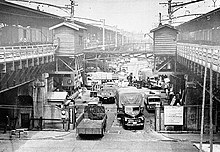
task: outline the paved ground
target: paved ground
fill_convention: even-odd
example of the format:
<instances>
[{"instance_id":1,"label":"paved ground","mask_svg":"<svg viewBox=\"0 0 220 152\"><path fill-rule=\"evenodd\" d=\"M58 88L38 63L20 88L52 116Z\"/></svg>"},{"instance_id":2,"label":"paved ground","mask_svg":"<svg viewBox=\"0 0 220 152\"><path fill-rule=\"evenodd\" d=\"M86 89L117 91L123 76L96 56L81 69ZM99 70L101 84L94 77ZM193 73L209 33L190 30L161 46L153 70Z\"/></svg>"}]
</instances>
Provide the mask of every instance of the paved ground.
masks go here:
<instances>
[{"instance_id":1,"label":"paved ground","mask_svg":"<svg viewBox=\"0 0 220 152\"><path fill-rule=\"evenodd\" d=\"M159 151L168 152L194 152L198 151L199 144L200 140L200 134L192 134L158 133L154 131L152 126L153 122L153 115L149 114L145 114L146 116L146 124L144 130L124 130L120 124L115 117L115 110L114 105L105 105L107 110L108 118L107 132L104 137L85 138L83 139L78 137L74 130L68 131L61 130L51 131L28 131L28 136L21 135L21 138L15 137L14 135L11 139L9 131L5 135L0 130L0 152L47 152L51 151L56 152L62 151L63 152L88 152L104 152L102 151L111 152L146 152L144 151L153 152L161 152ZM214 134L214 152L220 152L220 134ZM208 135L204 135L203 146L203 151L208 152L209 150L209 144L206 142L210 139ZM81 104L84 100L88 100L88 93L87 98L83 97L81 101L76 102L76 104Z\"/></svg>"},{"instance_id":2,"label":"paved ground","mask_svg":"<svg viewBox=\"0 0 220 152\"><path fill-rule=\"evenodd\" d=\"M201 139L200 134L192 134L188 133L184 134L174 134L176 133L169 134L161 133L162 135L171 139L173 139L177 141L188 141L194 143L195 147L197 147L198 150L200 146L200 141ZM214 143L213 146L213 152L220 152L220 133L216 134L214 134L213 143ZM202 147L204 151L204 152L208 152L210 151L209 136L208 134L204 134L203 139L203 143Z\"/></svg>"}]
</instances>

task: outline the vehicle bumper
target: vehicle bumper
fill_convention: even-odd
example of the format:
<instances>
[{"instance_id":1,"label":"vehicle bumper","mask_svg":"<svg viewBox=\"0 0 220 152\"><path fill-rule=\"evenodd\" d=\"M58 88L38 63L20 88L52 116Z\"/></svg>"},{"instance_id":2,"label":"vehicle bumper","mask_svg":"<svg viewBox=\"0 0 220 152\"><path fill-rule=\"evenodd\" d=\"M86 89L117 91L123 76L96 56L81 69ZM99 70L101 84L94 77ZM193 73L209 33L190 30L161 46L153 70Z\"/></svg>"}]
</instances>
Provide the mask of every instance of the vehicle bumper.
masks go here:
<instances>
[{"instance_id":1,"label":"vehicle bumper","mask_svg":"<svg viewBox=\"0 0 220 152\"><path fill-rule=\"evenodd\" d=\"M144 126L144 123L134 123L136 124L132 123L126 123L125 126L129 127L140 126Z\"/></svg>"}]
</instances>

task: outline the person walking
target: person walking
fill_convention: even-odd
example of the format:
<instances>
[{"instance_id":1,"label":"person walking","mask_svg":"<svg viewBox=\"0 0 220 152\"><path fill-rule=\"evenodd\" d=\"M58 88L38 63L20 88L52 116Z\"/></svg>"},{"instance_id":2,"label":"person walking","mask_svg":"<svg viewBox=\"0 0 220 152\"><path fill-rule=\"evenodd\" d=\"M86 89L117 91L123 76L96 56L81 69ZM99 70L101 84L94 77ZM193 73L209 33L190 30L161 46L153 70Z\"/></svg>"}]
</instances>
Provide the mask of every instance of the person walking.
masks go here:
<instances>
[{"instance_id":1,"label":"person walking","mask_svg":"<svg viewBox=\"0 0 220 152\"><path fill-rule=\"evenodd\" d=\"M4 133L6 133L9 128L10 122L9 116L6 116L5 120L5 124Z\"/></svg>"},{"instance_id":2,"label":"person walking","mask_svg":"<svg viewBox=\"0 0 220 152\"><path fill-rule=\"evenodd\" d=\"M127 78L129 83L128 85L131 86L132 85L133 75L131 72Z\"/></svg>"}]
</instances>

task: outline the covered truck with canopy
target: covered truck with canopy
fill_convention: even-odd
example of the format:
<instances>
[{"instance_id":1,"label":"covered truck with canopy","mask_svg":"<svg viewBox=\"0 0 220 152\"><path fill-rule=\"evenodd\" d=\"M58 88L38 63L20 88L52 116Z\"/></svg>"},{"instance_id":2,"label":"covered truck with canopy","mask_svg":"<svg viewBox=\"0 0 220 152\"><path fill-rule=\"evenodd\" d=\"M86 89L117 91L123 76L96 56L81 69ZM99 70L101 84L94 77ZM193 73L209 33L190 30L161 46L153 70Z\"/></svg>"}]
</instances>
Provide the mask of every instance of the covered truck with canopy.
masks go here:
<instances>
[{"instance_id":1,"label":"covered truck with canopy","mask_svg":"<svg viewBox=\"0 0 220 152\"><path fill-rule=\"evenodd\" d=\"M121 121L122 124L124 128L133 127L139 127L143 129L144 127L144 121L145 119L143 114L144 106L144 97L142 92L135 87L129 87L125 88L119 88L116 93L116 100L117 112L117 116Z\"/></svg>"}]
</instances>

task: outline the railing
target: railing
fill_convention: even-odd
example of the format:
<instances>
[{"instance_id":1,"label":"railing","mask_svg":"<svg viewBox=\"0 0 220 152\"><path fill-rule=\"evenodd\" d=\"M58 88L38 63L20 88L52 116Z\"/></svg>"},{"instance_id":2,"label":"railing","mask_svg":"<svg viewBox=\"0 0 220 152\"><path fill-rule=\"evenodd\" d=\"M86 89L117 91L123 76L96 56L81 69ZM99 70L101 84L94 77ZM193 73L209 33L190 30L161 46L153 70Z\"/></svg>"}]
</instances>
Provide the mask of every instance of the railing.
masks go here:
<instances>
[{"instance_id":1,"label":"railing","mask_svg":"<svg viewBox=\"0 0 220 152\"><path fill-rule=\"evenodd\" d=\"M207 63L207 67L210 68L212 63L212 68L213 70L218 72L220 69L220 46L214 46L202 45L194 44L182 43L178 43L177 46L177 53L178 55L183 57L194 62L204 66L206 65L206 61Z\"/></svg>"},{"instance_id":2,"label":"railing","mask_svg":"<svg viewBox=\"0 0 220 152\"><path fill-rule=\"evenodd\" d=\"M128 53L132 51L141 52L151 52L152 50L152 45L151 43L147 43L141 42L139 43L126 43L122 45L118 44L118 46L115 45L115 43L107 44L103 46L102 44L98 44L96 43L95 45L95 43L92 45L88 45L88 44L84 46L84 51L90 50L93 49L100 49L104 47L106 51L107 50L110 48L117 47L119 47L123 50L119 50L120 53L120 51L124 52L128 52Z\"/></svg>"},{"instance_id":3,"label":"railing","mask_svg":"<svg viewBox=\"0 0 220 152\"><path fill-rule=\"evenodd\" d=\"M111 47L115 47L115 44L107 44L103 46L102 44L98 44L88 45L88 44L84 46L84 50L88 50L93 49L106 47L104 48L107 49Z\"/></svg>"},{"instance_id":4,"label":"railing","mask_svg":"<svg viewBox=\"0 0 220 152\"><path fill-rule=\"evenodd\" d=\"M44 45L39 45L21 46L8 46L0 47L0 63L4 63L9 62L23 60L27 59L36 58L53 55L55 54L55 50L57 49L58 45L48 44L42 44Z\"/></svg>"}]
</instances>

